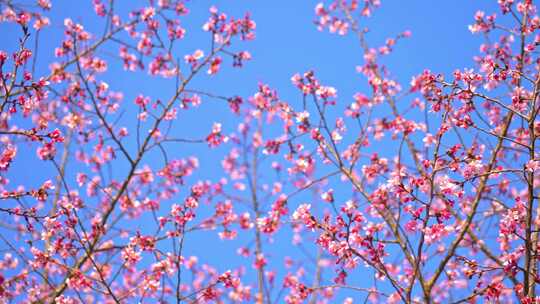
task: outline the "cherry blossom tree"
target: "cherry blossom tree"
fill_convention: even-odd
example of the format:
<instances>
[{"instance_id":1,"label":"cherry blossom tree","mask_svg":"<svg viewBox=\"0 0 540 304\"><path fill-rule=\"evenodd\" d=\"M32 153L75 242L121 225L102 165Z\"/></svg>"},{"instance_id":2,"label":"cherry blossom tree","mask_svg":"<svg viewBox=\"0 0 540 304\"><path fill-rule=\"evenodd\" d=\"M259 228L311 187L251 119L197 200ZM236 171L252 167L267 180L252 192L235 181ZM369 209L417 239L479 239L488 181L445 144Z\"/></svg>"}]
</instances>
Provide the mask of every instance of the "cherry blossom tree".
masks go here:
<instances>
[{"instance_id":1,"label":"cherry blossom tree","mask_svg":"<svg viewBox=\"0 0 540 304\"><path fill-rule=\"evenodd\" d=\"M468 30L484 39L470 69L459 69L449 76L425 69L408 83L399 83L384 62L412 32L392 33L381 47L369 42L370 17L381 4L379 0L337 0L318 4L314 10L315 26L321 31L355 38L362 57L355 70L367 80L369 90L360 90L353 96L339 96L337 84L324 84L313 70L296 72L290 79L298 94L289 102L279 96L279 88L254 82L251 96L226 95L198 83L199 78L211 79L225 69L240 68L252 61L248 43L255 38L256 24L248 13L236 17L210 6L207 21L188 31L191 2L180 0L150 0L145 4L129 2L129 12L122 11L116 1L93 0L95 19L86 22L64 19L61 43L53 50L43 50L43 33L50 30L52 1L0 1L0 28L18 33L7 49L0 51L0 303L354 303L366 301L374 303L539 303L540 215L540 56L540 18L532 0L498 0L500 12L477 12ZM105 81L113 69L168 87L161 92L147 92L135 86L122 93ZM210 259L188 253L206 240L231 244L240 259L227 261L219 251ZM186 123L185 115L210 102L237 127L225 128L223 117L210 117L201 124ZM39 184L12 182L21 173L17 163L32 162ZM218 154L221 161L206 178L196 173L207 160L207 153ZM186 35L197 35L205 44L185 46ZM178 129L188 129L201 137L179 137ZM36 56L44 52L54 53L52 62ZM49 67L42 74L37 66Z\"/></svg>"}]
</instances>

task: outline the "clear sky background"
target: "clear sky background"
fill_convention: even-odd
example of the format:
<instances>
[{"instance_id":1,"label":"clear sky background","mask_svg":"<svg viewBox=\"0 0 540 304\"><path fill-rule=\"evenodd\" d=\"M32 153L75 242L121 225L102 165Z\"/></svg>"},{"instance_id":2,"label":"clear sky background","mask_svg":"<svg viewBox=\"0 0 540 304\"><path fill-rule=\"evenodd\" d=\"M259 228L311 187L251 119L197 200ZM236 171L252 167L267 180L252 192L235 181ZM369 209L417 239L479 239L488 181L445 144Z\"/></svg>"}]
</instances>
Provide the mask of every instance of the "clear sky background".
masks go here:
<instances>
[{"instance_id":1,"label":"clear sky background","mask_svg":"<svg viewBox=\"0 0 540 304\"><path fill-rule=\"evenodd\" d=\"M198 48L208 49L208 36L200 29L208 17L208 9L212 4L231 16L242 17L248 10L257 24L255 41L237 44L235 50L248 50L254 57L241 69L232 69L230 61L225 60L221 73L213 77L201 75L192 87L226 96L239 95L247 98L256 92L258 82L266 83L277 90L282 99L299 104L300 96L290 81L291 75L313 69L323 84L336 87L340 104L349 105L355 92L369 92L366 80L354 70L362 61L362 54L354 35L343 36L318 31L313 22L315 18L314 8L318 1L298 0L220 0L210 1L188 1L191 14L181 20L188 31L185 39L179 42L177 51L180 58ZM472 57L477 54L482 37L472 35L466 27L473 22L473 15L479 8L489 13L497 11L497 0L385 0L366 25L372 30L367 36L370 46L381 46L386 39L406 30L412 31L412 38L399 41L393 53L384 59L392 74L406 90L412 76L426 69L447 74L458 68L474 67ZM102 34L104 21L95 16L90 1L74 0L53 0L53 8L49 15L53 24L41 33L37 75L48 75L48 64L54 60L54 49L63 37L63 19L68 16L81 23L91 32ZM109 60L109 71L101 78L108 83L111 90L123 92L127 106L139 94L166 100L174 89L172 81L148 77L147 72L138 72L128 76L123 72L121 63L107 54L117 54L118 45L108 45L99 55ZM179 137L201 138L209 132L214 121L222 123L225 134L235 130L238 120L233 117L225 104L204 98L200 109L180 113L176 130ZM244 264L250 269L250 264L236 254L235 249L246 239L230 242L221 241L216 235L202 235L187 239L185 255L196 254L204 262L226 268ZM197 154L201 163L200 169L191 181L202 179L218 179L216 172L222 172L220 163L224 150L210 150L204 145L171 147L170 153L178 158ZM18 160L11 171L12 184L41 185L46 170L35 154L35 148L19 152ZM0 28L0 49L13 50L16 46L13 41L21 34L16 27L2 24ZM144 6L145 1L118 0L116 6L121 9ZM121 177L126 174L121 170L128 166L120 163L114 173ZM145 161L150 164L162 160L149 158ZM277 244L271 249L277 252L283 248ZM127 119L134 120L133 116L126 115ZM278 239L289 242L286 237ZM294 256L299 252L289 252Z\"/></svg>"}]
</instances>

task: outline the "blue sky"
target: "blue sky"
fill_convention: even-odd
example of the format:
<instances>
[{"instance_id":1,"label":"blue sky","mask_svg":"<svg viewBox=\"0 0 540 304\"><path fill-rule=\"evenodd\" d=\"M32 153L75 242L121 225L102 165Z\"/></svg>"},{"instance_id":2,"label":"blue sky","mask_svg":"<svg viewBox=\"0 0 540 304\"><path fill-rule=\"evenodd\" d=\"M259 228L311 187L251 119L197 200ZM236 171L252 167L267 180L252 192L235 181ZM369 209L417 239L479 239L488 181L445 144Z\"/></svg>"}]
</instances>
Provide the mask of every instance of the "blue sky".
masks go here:
<instances>
[{"instance_id":1,"label":"blue sky","mask_svg":"<svg viewBox=\"0 0 540 304\"><path fill-rule=\"evenodd\" d=\"M315 18L314 8L318 1L299 0L295 1L232 0L214 1L201 0L187 3L192 13L181 21L187 29L187 35L176 50L180 58L196 49L207 47L207 35L200 30L208 15L208 8L213 5L230 15L240 17L248 10L257 24L255 41L237 44L236 50L248 50L254 58L241 69L232 69L227 59L221 73L214 77L203 75L195 80L193 87L227 96L236 95L248 97L256 91L258 82L266 83L277 90L282 99L298 104L301 97L290 81L291 75L313 69L323 83L334 87L338 90L339 102L344 105L349 104L355 92L367 92L367 81L354 68L362 63L362 53L354 36L340 36L318 31L313 23ZM425 69L447 74L454 70L473 66L472 57L477 54L482 37L471 35L467 27L472 22L474 13L480 8L489 13L497 10L496 1L472 0L455 0L447 1L425 0L408 1L386 0L366 24L371 30L367 37L371 46L381 46L386 39L406 30L412 31L412 37L398 42L394 53L384 59L392 74L406 88L412 76L420 73ZM47 74L48 64L53 58L53 50L62 38L63 19L68 16L81 23L92 32L102 33L103 22L94 15L90 1L55 1L50 15L52 26L44 30L40 37L42 43L38 55L38 74ZM140 93L155 98L167 99L173 89L171 80L150 79L146 72L139 72L126 77L119 62L111 60L109 72L103 77L113 91L123 91L127 105ZM198 109L180 114L180 122L175 130L181 137L200 138L208 133L214 121L222 122L226 133L235 130L237 122L225 104L203 98L203 105ZM186 254L196 254L211 264L241 265L246 262L234 253L238 243L250 241L246 239L228 243L221 241L215 235L187 239ZM200 157L201 167L195 177L203 179L217 179L216 166L221 173L220 160L225 150L208 150L205 146L172 146L169 153L183 157L195 154ZM10 177L14 185L32 183L37 186L43 182L43 173L52 168L35 169L44 165L38 161L33 148L19 152L21 161L14 164ZM19 34L14 26L2 24L0 28L0 49L12 49L17 46L13 43ZM117 46L107 45L102 55L107 59L107 52L117 52ZM121 177L126 164L119 164L114 173ZM129 1L130 7L144 6L144 1ZM117 8L125 10L127 1L118 1ZM146 162L152 164L161 160L149 157ZM274 238L289 242L283 233ZM133 116L126 115L126 124L132 123ZM272 249L277 252L283 247L277 246ZM371 284L364 281L358 285ZM289 252L294 256L299 252Z\"/></svg>"}]
</instances>

